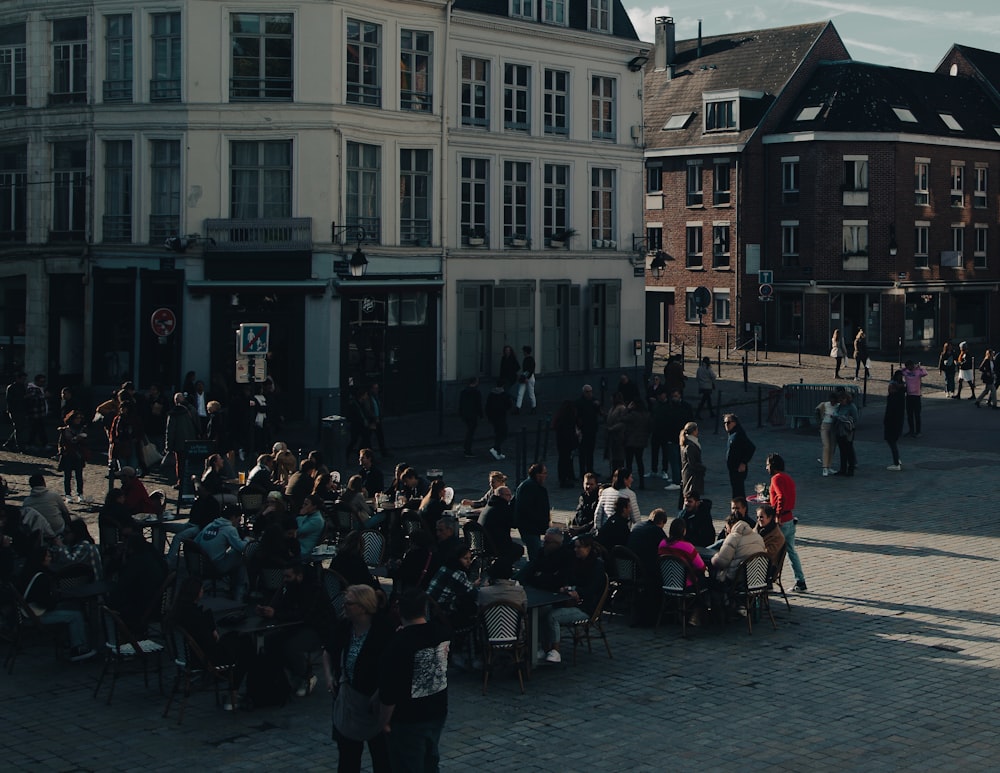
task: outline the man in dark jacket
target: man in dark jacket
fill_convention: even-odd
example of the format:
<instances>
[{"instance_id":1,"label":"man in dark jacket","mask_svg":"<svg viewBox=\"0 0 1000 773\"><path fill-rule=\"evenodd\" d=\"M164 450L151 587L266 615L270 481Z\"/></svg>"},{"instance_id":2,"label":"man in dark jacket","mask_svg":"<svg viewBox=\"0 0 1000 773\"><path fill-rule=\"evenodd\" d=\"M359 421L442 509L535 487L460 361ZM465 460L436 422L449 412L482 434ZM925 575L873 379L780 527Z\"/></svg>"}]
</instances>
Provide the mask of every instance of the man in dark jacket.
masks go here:
<instances>
[{"instance_id":1,"label":"man in dark jacket","mask_svg":"<svg viewBox=\"0 0 1000 773\"><path fill-rule=\"evenodd\" d=\"M671 480L665 490L679 490L681 481L681 463L679 437L681 431L687 423L694 420L694 413L690 404L683 400L681 390L675 389L670 392L669 400L666 402L664 424L665 435L663 467L665 473L668 457L671 470Z\"/></svg>"},{"instance_id":2,"label":"man in dark jacket","mask_svg":"<svg viewBox=\"0 0 1000 773\"><path fill-rule=\"evenodd\" d=\"M518 487L515 496L515 523L527 552L528 558L532 559L541 550L541 536L549 526L551 519L551 509L548 492L544 485L548 474L547 467L542 463L535 463L529 467L528 476Z\"/></svg>"},{"instance_id":3,"label":"man in dark jacket","mask_svg":"<svg viewBox=\"0 0 1000 773\"><path fill-rule=\"evenodd\" d=\"M507 416L513 404L511 399L504 389L503 382L499 381L491 391L486 401L485 412L486 417L494 429L494 442L490 452L494 459L499 461L506 458L502 451L502 444L508 435Z\"/></svg>"},{"instance_id":4,"label":"man in dark jacket","mask_svg":"<svg viewBox=\"0 0 1000 773\"><path fill-rule=\"evenodd\" d=\"M184 393L179 392L174 395L174 405L168 413L166 423L165 453L174 453L176 461L176 475L175 488L180 488L185 469L186 451L186 443L198 438L198 430L195 419L187 405Z\"/></svg>"},{"instance_id":5,"label":"man in dark jacket","mask_svg":"<svg viewBox=\"0 0 1000 773\"><path fill-rule=\"evenodd\" d=\"M599 419L601 414L600 404L595 398L591 384L584 384L581 395L575 403L578 426L581 432L579 450L580 477L583 478L587 472L594 472L594 452L596 445Z\"/></svg>"},{"instance_id":6,"label":"man in dark jacket","mask_svg":"<svg viewBox=\"0 0 1000 773\"><path fill-rule=\"evenodd\" d=\"M638 557L640 564L644 585L632 614L633 623L642 625L654 623L659 608L661 581L658 563L658 551L660 543L666 538L664 527L667 521L667 514L662 508L652 510L648 519L640 523L630 532L626 547Z\"/></svg>"},{"instance_id":7,"label":"man in dark jacket","mask_svg":"<svg viewBox=\"0 0 1000 773\"><path fill-rule=\"evenodd\" d=\"M712 544L716 539L713 521L711 515L711 500L702 499L700 492L693 490L685 497L685 505L678 515L685 519L687 541L698 547L706 547Z\"/></svg>"},{"instance_id":8,"label":"man in dark jacket","mask_svg":"<svg viewBox=\"0 0 1000 773\"><path fill-rule=\"evenodd\" d=\"M521 558L523 551L521 547L513 542L510 532L514 525L514 514L513 495L510 488L502 485L489 500L479 517L478 521L487 536L487 544L492 547L497 557L511 564Z\"/></svg>"},{"instance_id":9,"label":"man in dark jacket","mask_svg":"<svg viewBox=\"0 0 1000 773\"><path fill-rule=\"evenodd\" d=\"M550 527L544 534L542 548L519 573L517 579L523 584L554 592L570 584L571 570L574 559L573 551L564 541L562 530L557 527Z\"/></svg>"},{"instance_id":10,"label":"man in dark jacket","mask_svg":"<svg viewBox=\"0 0 1000 773\"><path fill-rule=\"evenodd\" d=\"M745 483L749 464L756 449L755 445L750 441L737 416L731 413L724 416L724 425L728 435L726 462L731 485L732 497L745 497Z\"/></svg>"},{"instance_id":11,"label":"man in dark jacket","mask_svg":"<svg viewBox=\"0 0 1000 773\"><path fill-rule=\"evenodd\" d=\"M468 380L467 385L459 395L459 415L466 427L463 443L463 451L467 458L473 457L472 448L472 443L478 419L483 418L483 402L479 387L479 378L474 376Z\"/></svg>"},{"instance_id":12,"label":"man in dark jacket","mask_svg":"<svg viewBox=\"0 0 1000 773\"><path fill-rule=\"evenodd\" d=\"M583 490L579 498L575 514L568 530L570 535L574 537L586 533L597 534L594 525L596 508L600 493L597 476L593 473L588 473L584 476L583 485Z\"/></svg>"},{"instance_id":13,"label":"man in dark jacket","mask_svg":"<svg viewBox=\"0 0 1000 773\"><path fill-rule=\"evenodd\" d=\"M385 485L383 473L374 463L374 453L372 449L368 448L362 448L359 452L359 462L360 468L358 472L362 477L362 485L366 492L368 497L371 498L385 490Z\"/></svg>"}]
</instances>

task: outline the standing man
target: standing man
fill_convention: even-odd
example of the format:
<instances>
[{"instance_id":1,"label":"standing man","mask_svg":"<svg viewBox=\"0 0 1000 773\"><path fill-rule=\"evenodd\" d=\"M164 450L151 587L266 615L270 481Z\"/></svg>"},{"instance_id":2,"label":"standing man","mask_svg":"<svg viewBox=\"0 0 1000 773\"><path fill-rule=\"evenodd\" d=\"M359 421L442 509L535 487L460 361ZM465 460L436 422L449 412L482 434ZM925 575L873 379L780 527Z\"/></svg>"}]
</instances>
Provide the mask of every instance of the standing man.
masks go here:
<instances>
[{"instance_id":1,"label":"standing man","mask_svg":"<svg viewBox=\"0 0 1000 773\"><path fill-rule=\"evenodd\" d=\"M794 481L785 471L785 462L779 454L773 453L767 457L766 468L771 476L769 487L769 502L775 512L779 527L784 537L787 552L796 580L793 590L799 592L805 592L808 588L795 546L795 537L797 518L793 515L796 499L796 489Z\"/></svg>"},{"instance_id":2,"label":"standing man","mask_svg":"<svg viewBox=\"0 0 1000 773\"><path fill-rule=\"evenodd\" d=\"M379 674L379 694L381 715L392 771L439 771L439 741L447 715L447 674L450 634L444 625L436 621L428 621L426 592L413 589L401 595L399 609L402 622L382 656Z\"/></svg>"},{"instance_id":3,"label":"standing man","mask_svg":"<svg viewBox=\"0 0 1000 773\"><path fill-rule=\"evenodd\" d=\"M12 426L12 432L4 444L4 449L12 449L19 453L23 452L26 441L27 422L26 403L26 372L17 372L6 390L6 412Z\"/></svg>"},{"instance_id":4,"label":"standing man","mask_svg":"<svg viewBox=\"0 0 1000 773\"><path fill-rule=\"evenodd\" d=\"M359 452L359 473L362 478L362 485L366 492L367 498L373 498L377 494L383 492L386 488L382 471L374 464L374 453L372 449L368 448L362 448Z\"/></svg>"},{"instance_id":5,"label":"standing man","mask_svg":"<svg viewBox=\"0 0 1000 773\"><path fill-rule=\"evenodd\" d=\"M382 419L382 412L380 392L380 386L378 382L372 382L369 386L367 393L367 410L370 422L370 427L376 439L381 457L385 458L388 453L385 442Z\"/></svg>"},{"instance_id":6,"label":"standing man","mask_svg":"<svg viewBox=\"0 0 1000 773\"><path fill-rule=\"evenodd\" d=\"M483 402L481 393L479 389L479 377L473 376L468 381L466 386L459 395L459 415L465 425L466 430L463 442L463 449L466 459L474 456L472 452L472 444L478 419L483 418Z\"/></svg>"},{"instance_id":7,"label":"standing man","mask_svg":"<svg viewBox=\"0 0 1000 773\"><path fill-rule=\"evenodd\" d=\"M521 372L519 379L516 402L515 413L519 413L526 393L529 401L532 415L536 412L535 382L535 373L536 367L535 360L532 354L532 347L526 345L522 347L523 356L521 364Z\"/></svg>"},{"instance_id":8,"label":"standing man","mask_svg":"<svg viewBox=\"0 0 1000 773\"><path fill-rule=\"evenodd\" d=\"M547 467L542 463L535 463L529 467L528 476L517 488L515 496L515 523L526 549L528 560L533 559L541 549L541 537L549 526L551 519L551 511L548 492L545 486L548 473Z\"/></svg>"},{"instance_id":9,"label":"standing man","mask_svg":"<svg viewBox=\"0 0 1000 773\"><path fill-rule=\"evenodd\" d=\"M47 445L45 422L48 415L48 399L49 395L46 385L46 377L42 374L38 374L32 383L26 386L25 402L24 402L27 415L28 429L27 445L31 445L37 437L39 447L44 449Z\"/></svg>"},{"instance_id":10,"label":"standing man","mask_svg":"<svg viewBox=\"0 0 1000 773\"><path fill-rule=\"evenodd\" d=\"M735 414L729 413L724 416L724 426L728 434L726 458L726 462L731 485L732 497L745 497L745 483L749 464L756 449L755 445L750 440Z\"/></svg>"},{"instance_id":11,"label":"standing man","mask_svg":"<svg viewBox=\"0 0 1000 773\"><path fill-rule=\"evenodd\" d=\"M487 399L485 409L486 418L493 428L494 440L490 452L494 459L499 461L506 458L502 451L502 445L508 435L507 420L507 415L512 405L512 400L505 390L503 381L497 381L496 385L491 391Z\"/></svg>"},{"instance_id":12,"label":"standing man","mask_svg":"<svg viewBox=\"0 0 1000 773\"><path fill-rule=\"evenodd\" d=\"M166 422L165 453L174 453L176 461L176 479L174 487L179 489L184 475L186 455L186 442L198 439L198 431L195 419L187 405L185 397L182 391L174 394L174 405L168 413Z\"/></svg>"},{"instance_id":13,"label":"standing man","mask_svg":"<svg viewBox=\"0 0 1000 773\"><path fill-rule=\"evenodd\" d=\"M698 368L696 374L696 378L699 392L701 396L700 401L695 411L695 418L700 420L702 407L706 407L709 417L714 417L712 399L717 377L711 366L711 361L709 357L705 356Z\"/></svg>"},{"instance_id":14,"label":"standing man","mask_svg":"<svg viewBox=\"0 0 1000 773\"><path fill-rule=\"evenodd\" d=\"M679 440L680 434L687 423L693 421L694 413L689 403L683 400L681 390L673 389L670 393L670 398L665 407L666 418L665 425L665 435L663 469L665 474L668 455L672 478L664 490L678 490L681 486L681 461Z\"/></svg>"},{"instance_id":15,"label":"standing man","mask_svg":"<svg viewBox=\"0 0 1000 773\"><path fill-rule=\"evenodd\" d=\"M594 398L593 389L590 384L585 384L582 389L581 397L576 401L577 423L581 433L579 451L580 477L582 478L589 472L594 472L594 452L596 445L599 418L601 413L600 403Z\"/></svg>"},{"instance_id":16,"label":"standing man","mask_svg":"<svg viewBox=\"0 0 1000 773\"><path fill-rule=\"evenodd\" d=\"M906 395L905 402L907 419L909 430L908 437L919 438L921 434L921 396L922 378L929 375L919 362L915 364L912 360L907 360L903 372L903 377L906 389ZM973 398L975 393L973 389Z\"/></svg>"}]
</instances>

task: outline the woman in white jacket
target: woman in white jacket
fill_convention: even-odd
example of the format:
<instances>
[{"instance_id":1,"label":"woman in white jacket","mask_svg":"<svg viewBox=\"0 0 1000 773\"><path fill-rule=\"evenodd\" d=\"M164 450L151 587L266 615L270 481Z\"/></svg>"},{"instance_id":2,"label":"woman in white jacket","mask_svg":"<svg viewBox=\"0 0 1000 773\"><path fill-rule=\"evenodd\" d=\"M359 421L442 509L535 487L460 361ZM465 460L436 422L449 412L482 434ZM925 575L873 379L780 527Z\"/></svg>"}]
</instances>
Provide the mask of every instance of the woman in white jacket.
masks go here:
<instances>
[{"instance_id":1,"label":"woman in white jacket","mask_svg":"<svg viewBox=\"0 0 1000 773\"><path fill-rule=\"evenodd\" d=\"M595 510L595 531L599 531L606 521L614 514L617 501L619 497L628 498L630 502L629 514L630 526L634 526L637 522L640 510L635 493L631 488L633 477L630 468L622 467L615 470L611 484L603 489L599 497Z\"/></svg>"}]
</instances>

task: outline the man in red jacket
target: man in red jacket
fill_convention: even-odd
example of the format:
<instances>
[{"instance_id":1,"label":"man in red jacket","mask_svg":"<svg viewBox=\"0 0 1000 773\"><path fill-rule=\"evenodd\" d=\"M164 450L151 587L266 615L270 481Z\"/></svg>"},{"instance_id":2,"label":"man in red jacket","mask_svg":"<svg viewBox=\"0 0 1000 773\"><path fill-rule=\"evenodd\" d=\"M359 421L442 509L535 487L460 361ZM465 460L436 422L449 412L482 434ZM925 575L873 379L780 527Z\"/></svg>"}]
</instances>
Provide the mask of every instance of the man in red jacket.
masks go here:
<instances>
[{"instance_id":1,"label":"man in red jacket","mask_svg":"<svg viewBox=\"0 0 1000 773\"><path fill-rule=\"evenodd\" d=\"M806 583L794 542L797 519L793 514L796 500L796 489L794 481L785 471L785 462L779 454L773 453L766 458L766 469L771 476L769 487L769 499L771 507L774 508L781 532L784 536L788 557L791 563L796 580L793 590L803 592L807 590Z\"/></svg>"}]
</instances>

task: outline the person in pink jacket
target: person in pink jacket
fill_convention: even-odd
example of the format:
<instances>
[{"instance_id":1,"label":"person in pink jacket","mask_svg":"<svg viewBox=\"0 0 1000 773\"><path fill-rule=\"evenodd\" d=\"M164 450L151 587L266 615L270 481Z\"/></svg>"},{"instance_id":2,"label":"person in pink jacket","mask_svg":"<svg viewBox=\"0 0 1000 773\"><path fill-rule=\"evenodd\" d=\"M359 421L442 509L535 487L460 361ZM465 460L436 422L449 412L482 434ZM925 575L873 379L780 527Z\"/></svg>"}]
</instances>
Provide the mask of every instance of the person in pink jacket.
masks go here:
<instances>
[{"instance_id":1,"label":"person in pink jacket","mask_svg":"<svg viewBox=\"0 0 1000 773\"><path fill-rule=\"evenodd\" d=\"M920 363L915 363L911 360L906 360L903 372L903 377L906 389L906 413L909 430L908 437L920 438L921 432L921 379L929 374Z\"/></svg>"}]
</instances>

